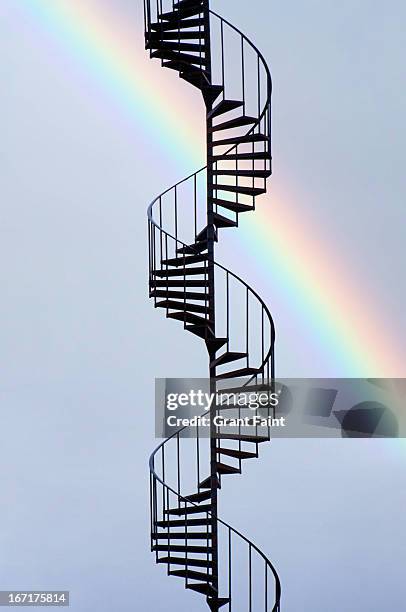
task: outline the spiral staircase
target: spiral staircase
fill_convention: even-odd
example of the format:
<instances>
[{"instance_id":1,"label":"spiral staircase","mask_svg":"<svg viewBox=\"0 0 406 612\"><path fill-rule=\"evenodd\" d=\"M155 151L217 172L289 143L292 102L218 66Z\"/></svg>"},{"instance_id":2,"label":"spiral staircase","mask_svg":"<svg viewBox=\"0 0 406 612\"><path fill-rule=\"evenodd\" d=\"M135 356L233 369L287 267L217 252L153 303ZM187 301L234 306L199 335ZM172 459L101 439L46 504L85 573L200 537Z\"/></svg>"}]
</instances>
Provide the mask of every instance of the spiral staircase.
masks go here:
<instances>
[{"instance_id":1,"label":"spiral staircase","mask_svg":"<svg viewBox=\"0 0 406 612\"><path fill-rule=\"evenodd\" d=\"M247 394L260 391L271 394L274 390L274 324L267 306L246 282L215 260L215 248L223 229L238 227L239 215L255 210L256 198L266 192L266 179L271 175L271 76L263 56L243 33L209 8L209 0L144 0L145 42L151 58L155 58L201 92L206 109L207 139L207 165L160 194L148 208L149 245L149 293L155 305L205 343L208 352L210 392ZM243 461L259 456L260 445L270 440L270 426L259 426L254 415L269 416L273 414L272 402L253 411L248 402L233 408L217 403L212 406L209 417L228 412L242 417L248 415L248 428L215 426L212 418L208 438L198 426L193 439L189 439L184 427L168 438L152 453L150 463L151 547L157 563L165 566L168 574L183 579L186 588L204 596L211 610L280 612L281 587L277 572L265 554L245 536L218 517L218 498L224 476L242 473Z\"/></svg>"}]
</instances>

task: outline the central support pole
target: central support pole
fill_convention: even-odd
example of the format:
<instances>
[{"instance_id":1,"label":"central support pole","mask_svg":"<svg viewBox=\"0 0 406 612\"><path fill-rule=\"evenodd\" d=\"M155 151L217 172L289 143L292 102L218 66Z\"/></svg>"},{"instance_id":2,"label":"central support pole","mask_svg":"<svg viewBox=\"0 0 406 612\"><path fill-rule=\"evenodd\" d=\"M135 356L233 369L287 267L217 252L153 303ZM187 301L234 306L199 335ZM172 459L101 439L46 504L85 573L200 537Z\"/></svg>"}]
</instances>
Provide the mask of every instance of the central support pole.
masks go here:
<instances>
[{"instance_id":1,"label":"central support pole","mask_svg":"<svg viewBox=\"0 0 406 612\"><path fill-rule=\"evenodd\" d=\"M207 235L208 257L208 284L210 329L209 334L214 339L216 334L215 315L215 279L214 256L215 233L213 197L214 193L213 168L213 138L211 130L214 121L208 116L213 106L209 96L207 96L206 105L207 182ZM216 431L214 420L216 413L216 402L213 402L210 411L210 463L211 507L212 516L211 520L212 540L212 586L218 592L219 585L218 574L218 524L217 520L218 508L217 446ZM211 46L209 0L204 1L204 18L205 40L206 47L205 52L206 63L205 70L210 83L212 84ZM210 389L210 393L216 393L215 368L209 365ZM216 356L215 343L208 343L209 364L213 362ZM211 609L216 609L214 605Z\"/></svg>"}]
</instances>

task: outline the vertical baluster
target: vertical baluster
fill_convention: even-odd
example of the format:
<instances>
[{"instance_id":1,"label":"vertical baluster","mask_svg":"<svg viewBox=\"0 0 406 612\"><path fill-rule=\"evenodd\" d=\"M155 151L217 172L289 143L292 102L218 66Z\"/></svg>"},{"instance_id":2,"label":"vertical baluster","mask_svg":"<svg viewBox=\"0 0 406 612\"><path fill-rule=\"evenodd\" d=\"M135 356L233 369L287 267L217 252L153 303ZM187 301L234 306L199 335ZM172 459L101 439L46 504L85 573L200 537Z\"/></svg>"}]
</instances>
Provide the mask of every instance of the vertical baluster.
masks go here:
<instances>
[{"instance_id":1,"label":"vertical baluster","mask_svg":"<svg viewBox=\"0 0 406 612\"><path fill-rule=\"evenodd\" d=\"M196 456L197 478L197 488L196 486L197 491L199 491L200 477L200 435L199 422L197 422L196 431Z\"/></svg>"},{"instance_id":2,"label":"vertical baluster","mask_svg":"<svg viewBox=\"0 0 406 612\"><path fill-rule=\"evenodd\" d=\"M226 271L226 327L227 347L227 351L229 351L230 345L230 301L229 280L229 273L230 272Z\"/></svg>"},{"instance_id":3,"label":"vertical baluster","mask_svg":"<svg viewBox=\"0 0 406 612\"><path fill-rule=\"evenodd\" d=\"M178 200L177 191L177 186L175 186L174 193L175 202L174 202L175 222L175 236L176 242L178 239L178 213L177 198Z\"/></svg>"},{"instance_id":4,"label":"vertical baluster","mask_svg":"<svg viewBox=\"0 0 406 612\"><path fill-rule=\"evenodd\" d=\"M265 612L269 611L268 610L268 566L266 561L265 563Z\"/></svg>"},{"instance_id":5,"label":"vertical baluster","mask_svg":"<svg viewBox=\"0 0 406 612\"><path fill-rule=\"evenodd\" d=\"M162 218L162 196L160 196L159 199L159 216L160 236L160 258L162 261L162 229L163 225Z\"/></svg>"},{"instance_id":6,"label":"vertical baluster","mask_svg":"<svg viewBox=\"0 0 406 612\"><path fill-rule=\"evenodd\" d=\"M265 347L264 326L264 306L262 303L261 310L261 364L264 364L265 354ZM262 381L264 382L265 371L265 367L263 365L262 376Z\"/></svg>"},{"instance_id":7,"label":"vertical baluster","mask_svg":"<svg viewBox=\"0 0 406 612\"><path fill-rule=\"evenodd\" d=\"M168 272L169 268L168 263L165 264L165 269L167 273L166 276L166 289L167 299L168 301L169 289L169 277ZM168 259L168 236L165 232L165 260L167 261ZM169 308L167 305L166 310L166 314L167 316L169 312ZM162 263L161 265L161 270L162 268Z\"/></svg>"},{"instance_id":8,"label":"vertical baluster","mask_svg":"<svg viewBox=\"0 0 406 612\"><path fill-rule=\"evenodd\" d=\"M151 472L150 473L150 481L149 486L150 492L149 490L150 496L150 541L151 553L153 550L153 535L154 531L153 514L153 476Z\"/></svg>"},{"instance_id":9,"label":"vertical baluster","mask_svg":"<svg viewBox=\"0 0 406 612\"><path fill-rule=\"evenodd\" d=\"M252 612L252 548L250 543L249 546L249 612Z\"/></svg>"},{"instance_id":10,"label":"vertical baluster","mask_svg":"<svg viewBox=\"0 0 406 612\"><path fill-rule=\"evenodd\" d=\"M195 239L197 235L197 176L195 173L194 178L194 225Z\"/></svg>"},{"instance_id":11,"label":"vertical baluster","mask_svg":"<svg viewBox=\"0 0 406 612\"><path fill-rule=\"evenodd\" d=\"M247 286L246 291L246 343L247 363L247 367L249 367L249 290Z\"/></svg>"},{"instance_id":12,"label":"vertical baluster","mask_svg":"<svg viewBox=\"0 0 406 612\"><path fill-rule=\"evenodd\" d=\"M232 608L232 535L230 527L228 527L228 582L229 604L229 612L231 612Z\"/></svg>"},{"instance_id":13,"label":"vertical baluster","mask_svg":"<svg viewBox=\"0 0 406 612\"><path fill-rule=\"evenodd\" d=\"M178 430L176 437L177 441L177 488L178 494L180 497L181 487L181 476L180 455L180 434ZM177 499L179 503L178 507L180 507L180 498Z\"/></svg>"},{"instance_id":14,"label":"vertical baluster","mask_svg":"<svg viewBox=\"0 0 406 612\"><path fill-rule=\"evenodd\" d=\"M223 95L223 99L227 98L226 97L225 75L225 65L224 44L224 22L222 18L221 20L221 61L222 77Z\"/></svg>"},{"instance_id":15,"label":"vertical baluster","mask_svg":"<svg viewBox=\"0 0 406 612\"><path fill-rule=\"evenodd\" d=\"M246 109L245 88L245 67L244 46L244 39L242 34L241 37L241 56L242 78L242 87L243 115L247 114L246 113Z\"/></svg>"}]
</instances>

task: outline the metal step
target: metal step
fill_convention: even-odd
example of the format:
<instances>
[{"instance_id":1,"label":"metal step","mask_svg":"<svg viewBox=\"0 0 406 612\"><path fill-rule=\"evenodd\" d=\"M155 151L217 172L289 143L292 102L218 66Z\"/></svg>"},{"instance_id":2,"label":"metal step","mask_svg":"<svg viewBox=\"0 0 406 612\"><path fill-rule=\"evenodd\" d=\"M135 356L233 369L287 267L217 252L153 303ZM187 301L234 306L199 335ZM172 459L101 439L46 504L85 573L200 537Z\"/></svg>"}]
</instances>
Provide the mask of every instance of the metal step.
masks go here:
<instances>
[{"instance_id":1,"label":"metal step","mask_svg":"<svg viewBox=\"0 0 406 612\"><path fill-rule=\"evenodd\" d=\"M159 290L154 290L150 293L150 297L162 298L171 299L175 298L195 300L198 301L204 301L206 302L210 300L209 295L205 293L191 292L187 291L183 292L181 291Z\"/></svg>"},{"instance_id":2,"label":"metal step","mask_svg":"<svg viewBox=\"0 0 406 612\"><path fill-rule=\"evenodd\" d=\"M161 260L161 264L166 265L177 267L182 266L184 267L194 263L202 262L207 260L207 254L200 254L189 256L183 256L185 257L180 257L165 259Z\"/></svg>"},{"instance_id":3,"label":"metal step","mask_svg":"<svg viewBox=\"0 0 406 612\"><path fill-rule=\"evenodd\" d=\"M243 186L229 185L219 184L215 183L213 187L215 191L228 191L256 197L257 196L265 193L267 189L262 188Z\"/></svg>"},{"instance_id":4,"label":"metal step","mask_svg":"<svg viewBox=\"0 0 406 612\"><path fill-rule=\"evenodd\" d=\"M196 238L196 242L200 243L201 241L207 242L207 237L208 227L210 227L206 225L197 235ZM218 236L217 231L218 230L214 229L214 241L218 243Z\"/></svg>"},{"instance_id":5,"label":"metal step","mask_svg":"<svg viewBox=\"0 0 406 612\"><path fill-rule=\"evenodd\" d=\"M181 30L194 27L199 27L204 28L205 20L201 18L193 18L195 19L182 20L179 22L158 22L150 24L151 29L157 32L164 32L170 30Z\"/></svg>"},{"instance_id":6,"label":"metal step","mask_svg":"<svg viewBox=\"0 0 406 612\"><path fill-rule=\"evenodd\" d=\"M156 50L151 53L151 57L170 61L187 63L192 64L197 64L197 66L204 66L206 62L205 58L201 56L197 55L193 55L182 53L178 53L174 51L168 50L162 49L164 50Z\"/></svg>"},{"instance_id":7,"label":"metal step","mask_svg":"<svg viewBox=\"0 0 406 612\"><path fill-rule=\"evenodd\" d=\"M187 546L167 544L161 544L155 545L152 548L153 551L163 552L167 552L192 553L211 553L213 549L211 546Z\"/></svg>"},{"instance_id":8,"label":"metal step","mask_svg":"<svg viewBox=\"0 0 406 612\"><path fill-rule=\"evenodd\" d=\"M161 540L207 540L212 539L212 535L209 531L208 533L204 532L190 532L172 532L152 533L152 539L156 540L160 539Z\"/></svg>"},{"instance_id":9,"label":"metal step","mask_svg":"<svg viewBox=\"0 0 406 612\"><path fill-rule=\"evenodd\" d=\"M219 131L231 129L248 125L253 125L258 121L257 118L252 117L244 115L241 116L222 123L220 123L209 128L209 133L213 133Z\"/></svg>"},{"instance_id":10,"label":"metal step","mask_svg":"<svg viewBox=\"0 0 406 612\"><path fill-rule=\"evenodd\" d=\"M232 466L218 462L216 464L217 473L225 475L226 474L240 474L241 472L239 468L236 468Z\"/></svg>"},{"instance_id":11,"label":"metal step","mask_svg":"<svg viewBox=\"0 0 406 612\"><path fill-rule=\"evenodd\" d=\"M205 479L199 483L199 488L206 488L210 489L211 487L212 478L210 475L209 477ZM219 490L221 488L221 484L218 478L216 476L215 484Z\"/></svg>"},{"instance_id":12,"label":"metal step","mask_svg":"<svg viewBox=\"0 0 406 612\"><path fill-rule=\"evenodd\" d=\"M177 248L176 252L180 254L195 254L200 253L206 250L207 250L208 246L207 244L207 240L203 240L195 243Z\"/></svg>"},{"instance_id":13,"label":"metal step","mask_svg":"<svg viewBox=\"0 0 406 612\"><path fill-rule=\"evenodd\" d=\"M211 511L211 504L200 506L189 506L181 508L176 508L165 510L165 514L173 516L180 516L190 514L205 513Z\"/></svg>"},{"instance_id":14,"label":"metal step","mask_svg":"<svg viewBox=\"0 0 406 612\"><path fill-rule=\"evenodd\" d=\"M203 580L207 582L211 582L213 580L213 576L209 573L205 573L192 570L179 570L169 571L169 575L190 579L197 580Z\"/></svg>"},{"instance_id":15,"label":"metal step","mask_svg":"<svg viewBox=\"0 0 406 612\"><path fill-rule=\"evenodd\" d=\"M243 106L243 102L236 100L228 100L224 99L216 105L213 110L208 113L207 117L210 119Z\"/></svg>"},{"instance_id":16,"label":"metal step","mask_svg":"<svg viewBox=\"0 0 406 612\"><path fill-rule=\"evenodd\" d=\"M183 7L179 6L178 10L162 13L160 14L160 18L166 21L174 21L178 22L181 19L194 16L203 13L204 9L203 5L196 4L195 6L187 7Z\"/></svg>"},{"instance_id":17,"label":"metal step","mask_svg":"<svg viewBox=\"0 0 406 612\"><path fill-rule=\"evenodd\" d=\"M233 440L250 443L255 443L255 444L269 441L269 437L260 436L237 434L225 434L227 433L221 434L215 434L215 439Z\"/></svg>"},{"instance_id":18,"label":"metal step","mask_svg":"<svg viewBox=\"0 0 406 612\"><path fill-rule=\"evenodd\" d=\"M261 371L260 369L250 367L247 367L236 370L220 374L216 376L216 379L219 380L231 378L236 378L243 377L251 375L259 374Z\"/></svg>"},{"instance_id":19,"label":"metal step","mask_svg":"<svg viewBox=\"0 0 406 612\"><path fill-rule=\"evenodd\" d=\"M177 8L181 8L190 6L201 5L203 2L203 0L179 0L178 2L174 3L175 10Z\"/></svg>"},{"instance_id":20,"label":"metal step","mask_svg":"<svg viewBox=\"0 0 406 612\"><path fill-rule=\"evenodd\" d=\"M196 65L174 60L163 61L163 67L169 68L181 73L198 74L202 73L203 69Z\"/></svg>"},{"instance_id":21,"label":"metal step","mask_svg":"<svg viewBox=\"0 0 406 612\"><path fill-rule=\"evenodd\" d=\"M207 274L207 269L204 267L192 267L186 268L173 270L169 269L153 270L152 273L154 276L161 277L184 276Z\"/></svg>"},{"instance_id":22,"label":"metal step","mask_svg":"<svg viewBox=\"0 0 406 612\"><path fill-rule=\"evenodd\" d=\"M266 170L260 169L256 170L242 169L238 168L238 169L213 170L213 175L224 176L238 176L250 178L260 178L267 179L271 174L271 170Z\"/></svg>"},{"instance_id":23,"label":"metal step","mask_svg":"<svg viewBox=\"0 0 406 612\"><path fill-rule=\"evenodd\" d=\"M227 388L221 389L221 393L249 393L253 391L260 391L265 393L268 392L275 392L275 389L269 384L258 382L254 384L236 386L231 388Z\"/></svg>"},{"instance_id":24,"label":"metal step","mask_svg":"<svg viewBox=\"0 0 406 612\"><path fill-rule=\"evenodd\" d=\"M186 497L187 500L191 502L198 503L205 501L211 498L211 490L207 491L196 493Z\"/></svg>"},{"instance_id":25,"label":"metal step","mask_svg":"<svg viewBox=\"0 0 406 612\"><path fill-rule=\"evenodd\" d=\"M177 320L194 325L205 325L210 326L212 322L208 319L203 318L196 315L190 314L187 312L177 312L175 313L171 313L167 314L167 317L173 319Z\"/></svg>"},{"instance_id":26,"label":"metal step","mask_svg":"<svg viewBox=\"0 0 406 612\"><path fill-rule=\"evenodd\" d=\"M204 30L201 31L197 30L197 31L163 32L159 32L155 31L147 33L146 36L147 44L154 41L159 43L164 40L200 40L205 39L205 34Z\"/></svg>"},{"instance_id":27,"label":"metal step","mask_svg":"<svg viewBox=\"0 0 406 612\"><path fill-rule=\"evenodd\" d=\"M173 42L157 39L146 43L146 49L166 50L175 51L173 52L180 51L200 52L205 53L206 47L205 42L199 43L184 42L174 41Z\"/></svg>"},{"instance_id":28,"label":"metal step","mask_svg":"<svg viewBox=\"0 0 406 612\"><path fill-rule=\"evenodd\" d=\"M247 212L255 209L252 205L243 204L238 202L234 202L217 198L211 198L211 202L216 205L227 209L237 213Z\"/></svg>"},{"instance_id":29,"label":"metal step","mask_svg":"<svg viewBox=\"0 0 406 612\"><path fill-rule=\"evenodd\" d=\"M210 598L207 598L207 602L211 610L211 612L218 612L218 611L221 607L230 603L230 598L215 598L217 597L212 598L208 597Z\"/></svg>"},{"instance_id":30,"label":"metal step","mask_svg":"<svg viewBox=\"0 0 406 612\"><path fill-rule=\"evenodd\" d=\"M226 352L221 355L221 356L214 360L210 363L210 367L215 367L234 361L242 359L247 358L247 353L226 351Z\"/></svg>"},{"instance_id":31,"label":"metal step","mask_svg":"<svg viewBox=\"0 0 406 612\"><path fill-rule=\"evenodd\" d=\"M244 136L238 136L230 137L225 139L217 140L213 141L213 146L230 145L242 143L263 142L268 140L267 136L260 134L249 134Z\"/></svg>"},{"instance_id":32,"label":"metal step","mask_svg":"<svg viewBox=\"0 0 406 612\"><path fill-rule=\"evenodd\" d=\"M157 521L155 524L156 527L165 528L186 527L211 525L211 519L203 518L194 519L187 517L183 519L177 519L161 521Z\"/></svg>"},{"instance_id":33,"label":"metal step","mask_svg":"<svg viewBox=\"0 0 406 612\"><path fill-rule=\"evenodd\" d=\"M157 563L163 563L173 565L183 565L189 567L205 567L209 568L213 567L213 561L205 559L199 559L176 557L163 557L157 559Z\"/></svg>"},{"instance_id":34,"label":"metal step","mask_svg":"<svg viewBox=\"0 0 406 612\"><path fill-rule=\"evenodd\" d=\"M246 451L241 451L237 449L231 449L218 447L217 452L219 454L221 454L239 459L243 459L256 458L258 454L250 452Z\"/></svg>"},{"instance_id":35,"label":"metal step","mask_svg":"<svg viewBox=\"0 0 406 612\"><path fill-rule=\"evenodd\" d=\"M253 160L266 160L266 161L270 159L270 154L266 152L259 152L253 151L255 152L247 152L234 154L234 153L218 155L213 155L210 159L216 161L225 160L229 161L248 160L248 161Z\"/></svg>"},{"instance_id":36,"label":"metal step","mask_svg":"<svg viewBox=\"0 0 406 612\"><path fill-rule=\"evenodd\" d=\"M203 97L207 105L212 105L219 96L223 91L223 87L219 85L214 85L210 84L209 80L203 71L200 71L199 74L193 73L189 73L185 72L180 74L180 78L185 80L202 91Z\"/></svg>"},{"instance_id":37,"label":"metal step","mask_svg":"<svg viewBox=\"0 0 406 612\"><path fill-rule=\"evenodd\" d=\"M220 228L231 227L235 227L238 225L237 222L227 217L221 215L217 213L213 213L213 221L216 226L216 227Z\"/></svg>"},{"instance_id":38,"label":"metal step","mask_svg":"<svg viewBox=\"0 0 406 612\"><path fill-rule=\"evenodd\" d=\"M203 280L197 279L185 280L183 277L178 279L154 280L150 281L150 285L151 289L162 287L208 287L209 284L207 280Z\"/></svg>"},{"instance_id":39,"label":"metal step","mask_svg":"<svg viewBox=\"0 0 406 612\"><path fill-rule=\"evenodd\" d=\"M170 300L164 300L159 302L154 305L157 307L182 311L202 313L208 313L212 310L206 305L205 307L204 305L192 304L186 302L182 302Z\"/></svg>"},{"instance_id":40,"label":"metal step","mask_svg":"<svg viewBox=\"0 0 406 612\"><path fill-rule=\"evenodd\" d=\"M190 589L207 596L215 597L219 594L218 593L211 585L206 583L207 584L188 584L186 585L186 589Z\"/></svg>"}]
</instances>

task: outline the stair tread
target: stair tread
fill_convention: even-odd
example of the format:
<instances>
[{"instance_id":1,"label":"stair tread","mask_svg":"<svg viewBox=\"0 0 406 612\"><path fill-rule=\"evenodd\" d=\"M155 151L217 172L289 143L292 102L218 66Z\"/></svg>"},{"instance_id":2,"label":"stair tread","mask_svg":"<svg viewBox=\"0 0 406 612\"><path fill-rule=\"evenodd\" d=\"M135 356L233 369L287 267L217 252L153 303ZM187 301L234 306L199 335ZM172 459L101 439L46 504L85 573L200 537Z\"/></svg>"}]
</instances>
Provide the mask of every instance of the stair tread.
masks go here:
<instances>
[{"instance_id":1,"label":"stair tread","mask_svg":"<svg viewBox=\"0 0 406 612\"><path fill-rule=\"evenodd\" d=\"M223 606L227 604L231 601L230 598L210 598L210 596L207 600L209 606L212 612L218 612L219 609Z\"/></svg>"},{"instance_id":2,"label":"stair tread","mask_svg":"<svg viewBox=\"0 0 406 612\"><path fill-rule=\"evenodd\" d=\"M214 155L210 158L213 160L228 160L232 161L245 160L269 160L271 155L267 152L261 152L255 151L253 152L232 153L228 154L226 153L218 155Z\"/></svg>"},{"instance_id":3,"label":"stair tread","mask_svg":"<svg viewBox=\"0 0 406 612\"><path fill-rule=\"evenodd\" d=\"M252 205L244 204L227 200L225 200L218 198L210 198L211 202L216 205L238 213L251 211L255 208Z\"/></svg>"},{"instance_id":4,"label":"stair tread","mask_svg":"<svg viewBox=\"0 0 406 612\"><path fill-rule=\"evenodd\" d=\"M161 18L167 21L177 21L184 18L193 16L201 13L205 10L202 5L196 4L195 6L187 7L183 7L180 5L176 10L163 13L159 14Z\"/></svg>"},{"instance_id":5,"label":"stair tread","mask_svg":"<svg viewBox=\"0 0 406 612\"><path fill-rule=\"evenodd\" d=\"M182 565L200 567L205 567L210 568L213 566L213 562L211 560L203 559L199 559L176 557L169 556L165 557L158 558L157 563L164 563L174 565Z\"/></svg>"},{"instance_id":6,"label":"stair tread","mask_svg":"<svg viewBox=\"0 0 406 612\"><path fill-rule=\"evenodd\" d=\"M206 518L192 519L187 517L183 519L174 519L170 520L158 521L155 523L156 527L167 528L178 527L203 526L211 524L211 520Z\"/></svg>"},{"instance_id":7,"label":"stair tread","mask_svg":"<svg viewBox=\"0 0 406 612\"><path fill-rule=\"evenodd\" d=\"M232 100L224 99L218 103L208 114L208 118L210 119L235 109L243 106L243 102L236 100Z\"/></svg>"},{"instance_id":8,"label":"stair tread","mask_svg":"<svg viewBox=\"0 0 406 612\"><path fill-rule=\"evenodd\" d=\"M205 23L203 18L194 18L192 19L186 19L178 21L160 22L156 22L151 24L151 29L158 32L162 31L173 30L181 30L193 27L200 27L204 28Z\"/></svg>"},{"instance_id":9,"label":"stair tread","mask_svg":"<svg viewBox=\"0 0 406 612\"><path fill-rule=\"evenodd\" d=\"M213 212L213 220L216 227L235 227L237 226L237 222L225 216L219 214L219 213L215 212L214 214Z\"/></svg>"},{"instance_id":10,"label":"stair tread","mask_svg":"<svg viewBox=\"0 0 406 612\"><path fill-rule=\"evenodd\" d=\"M207 240L203 240L196 243L178 248L176 252L182 254L195 254L202 251L207 250Z\"/></svg>"},{"instance_id":11,"label":"stair tread","mask_svg":"<svg viewBox=\"0 0 406 612\"><path fill-rule=\"evenodd\" d=\"M257 118L245 115L243 115L232 119L215 125L210 128L209 131L211 133L224 130L232 129L236 127L241 127L247 125L255 124L257 122Z\"/></svg>"},{"instance_id":12,"label":"stair tread","mask_svg":"<svg viewBox=\"0 0 406 612\"><path fill-rule=\"evenodd\" d=\"M195 267L187 267L189 268L184 267L180 269L171 270L173 269L167 269L153 270L152 273L155 276L161 277L174 276L184 276L206 274L207 272L206 267L199 266Z\"/></svg>"},{"instance_id":13,"label":"stair tread","mask_svg":"<svg viewBox=\"0 0 406 612\"><path fill-rule=\"evenodd\" d=\"M203 580L207 582L212 582L213 576L209 573L205 573L192 570L188 569L189 570L174 570L169 572L169 574L174 576L197 580Z\"/></svg>"},{"instance_id":14,"label":"stair tread","mask_svg":"<svg viewBox=\"0 0 406 612\"><path fill-rule=\"evenodd\" d=\"M186 330L203 339L207 342L217 340L213 337L213 333L211 330L209 325L199 325L194 324L186 326ZM227 342L227 339L224 340Z\"/></svg>"},{"instance_id":15,"label":"stair tread","mask_svg":"<svg viewBox=\"0 0 406 612\"><path fill-rule=\"evenodd\" d=\"M169 279L163 280L155 279L150 282L151 288L160 287L208 287L209 284L207 280L193 279L189 280L182 278L177 279Z\"/></svg>"},{"instance_id":16,"label":"stair tread","mask_svg":"<svg viewBox=\"0 0 406 612\"><path fill-rule=\"evenodd\" d=\"M205 513L211 511L211 504L200 506L192 506L180 508L176 508L165 510L165 514L175 516L180 516L186 514Z\"/></svg>"},{"instance_id":17,"label":"stair tread","mask_svg":"<svg viewBox=\"0 0 406 612\"><path fill-rule=\"evenodd\" d=\"M207 540L212 539L212 534L209 532L197 532L190 531L186 532L169 532L171 533L165 532L159 533L157 532L152 534L152 539L181 540L200 540L202 539Z\"/></svg>"},{"instance_id":18,"label":"stair tread","mask_svg":"<svg viewBox=\"0 0 406 612\"><path fill-rule=\"evenodd\" d=\"M210 365L212 367L216 367L226 363L230 363L230 362L245 358L247 357L247 353L239 352L227 351L224 353L216 359L211 362Z\"/></svg>"},{"instance_id":19,"label":"stair tread","mask_svg":"<svg viewBox=\"0 0 406 612\"><path fill-rule=\"evenodd\" d=\"M213 596L213 597L217 595L217 592L212 585L205 583L201 583L203 584L188 584L187 583L186 588L208 596Z\"/></svg>"},{"instance_id":20,"label":"stair tread","mask_svg":"<svg viewBox=\"0 0 406 612\"><path fill-rule=\"evenodd\" d=\"M240 469L220 462L216 462L216 468L218 473L223 474L238 474L240 473Z\"/></svg>"},{"instance_id":21,"label":"stair tread","mask_svg":"<svg viewBox=\"0 0 406 612\"><path fill-rule=\"evenodd\" d=\"M162 40L176 40L180 39L189 40L193 40L197 39L200 40L205 38L205 34L204 31L197 30L195 31L187 31L173 32L169 31L160 33L156 31L150 32L146 35L146 39L154 41L155 40L159 42Z\"/></svg>"},{"instance_id":22,"label":"stair tread","mask_svg":"<svg viewBox=\"0 0 406 612\"><path fill-rule=\"evenodd\" d=\"M261 370L256 368L249 367L245 367L240 369L228 372L223 373L216 376L216 379L221 380L221 379L234 378L257 374L261 372Z\"/></svg>"},{"instance_id":23,"label":"stair tread","mask_svg":"<svg viewBox=\"0 0 406 612\"><path fill-rule=\"evenodd\" d=\"M194 325L205 325L210 326L211 322L210 319L206 319L193 314L191 314L186 311L182 312L178 312L166 314L168 318L170 318Z\"/></svg>"},{"instance_id":24,"label":"stair tread","mask_svg":"<svg viewBox=\"0 0 406 612\"><path fill-rule=\"evenodd\" d=\"M251 435L237 434L225 434L227 433L221 434L221 433L214 436L217 439L233 440L245 442L259 443L264 442L269 442L269 437Z\"/></svg>"},{"instance_id":25,"label":"stair tread","mask_svg":"<svg viewBox=\"0 0 406 612\"><path fill-rule=\"evenodd\" d=\"M267 136L260 134L250 134L243 136L238 136L230 137L223 139L213 141L213 146L231 145L239 143L263 142L268 140Z\"/></svg>"},{"instance_id":26,"label":"stair tread","mask_svg":"<svg viewBox=\"0 0 406 612\"><path fill-rule=\"evenodd\" d=\"M179 267L180 266L186 266L192 263L196 263L208 260L207 259L207 254L199 254L188 256L185 255L184 257L179 257L164 259L161 262L162 264L167 265Z\"/></svg>"},{"instance_id":27,"label":"stair tread","mask_svg":"<svg viewBox=\"0 0 406 612\"><path fill-rule=\"evenodd\" d=\"M172 552L180 552L180 553L184 552L188 554L191 553L203 553L203 554L212 552L213 549L212 546L187 546L167 544L159 544L152 547L152 551L163 552L167 551Z\"/></svg>"},{"instance_id":28,"label":"stair tread","mask_svg":"<svg viewBox=\"0 0 406 612\"><path fill-rule=\"evenodd\" d=\"M206 46L204 42L202 43L182 42L176 41L171 42L157 39L156 41L149 42L145 45L147 49L158 49L164 50L166 49L174 51L180 50L189 51L205 52Z\"/></svg>"},{"instance_id":29,"label":"stair tread","mask_svg":"<svg viewBox=\"0 0 406 612\"><path fill-rule=\"evenodd\" d=\"M210 476L208 477L199 483L199 488L211 488L211 485L212 477ZM220 482L218 478L216 476L216 482L217 488L221 488Z\"/></svg>"},{"instance_id":30,"label":"stair tread","mask_svg":"<svg viewBox=\"0 0 406 612\"><path fill-rule=\"evenodd\" d=\"M239 176L251 178L262 178L266 179L271 175L271 171L269 170L258 169L256 170L242 169L238 168L238 169L213 170L213 175L224 176Z\"/></svg>"},{"instance_id":31,"label":"stair tread","mask_svg":"<svg viewBox=\"0 0 406 612\"><path fill-rule=\"evenodd\" d=\"M219 191L229 191L231 192L254 196L260 195L266 192L265 188L252 187L244 186L229 185L219 184L215 183L214 186L214 190Z\"/></svg>"},{"instance_id":32,"label":"stair tread","mask_svg":"<svg viewBox=\"0 0 406 612\"><path fill-rule=\"evenodd\" d=\"M180 52L173 51L169 49L159 49L152 52L150 57L164 59L176 62L183 62L200 65L204 65L206 61L204 57L197 55L188 54Z\"/></svg>"},{"instance_id":33,"label":"stair tread","mask_svg":"<svg viewBox=\"0 0 406 612\"><path fill-rule=\"evenodd\" d=\"M196 236L196 242L198 243L202 242L206 242L208 238L207 237L208 230L209 226L207 224ZM218 243L218 236L217 231L214 227L214 241Z\"/></svg>"},{"instance_id":34,"label":"stair tread","mask_svg":"<svg viewBox=\"0 0 406 612\"><path fill-rule=\"evenodd\" d=\"M209 296L207 293L203 293L183 291L177 291L165 290L153 290L150 295L150 297L162 298L173 299L171 298L189 299L199 301L209 301Z\"/></svg>"},{"instance_id":35,"label":"stair tread","mask_svg":"<svg viewBox=\"0 0 406 612\"><path fill-rule=\"evenodd\" d=\"M211 491L209 490L210 491L205 491L196 493L186 497L187 500L192 502L196 502L198 503L202 501L205 501L211 498Z\"/></svg>"},{"instance_id":36,"label":"stair tread","mask_svg":"<svg viewBox=\"0 0 406 612\"><path fill-rule=\"evenodd\" d=\"M176 310L182 311L202 313L204 314L210 312L210 308L206 305L191 304L183 301L167 300L162 301L158 302L154 306L158 307Z\"/></svg>"},{"instance_id":37,"label":"stair tread","mask_svg":"<svg viewBox=\"0 0 406 612\"><path fill-rule=\"evenodd\" d=\"M217 450L217 454L222 454L228 456L234 457L238 459L242 459L255 458L257 457L256 453L249 452L236 449L223 448L219 447Z\"/></svg>"}]
</instances>

